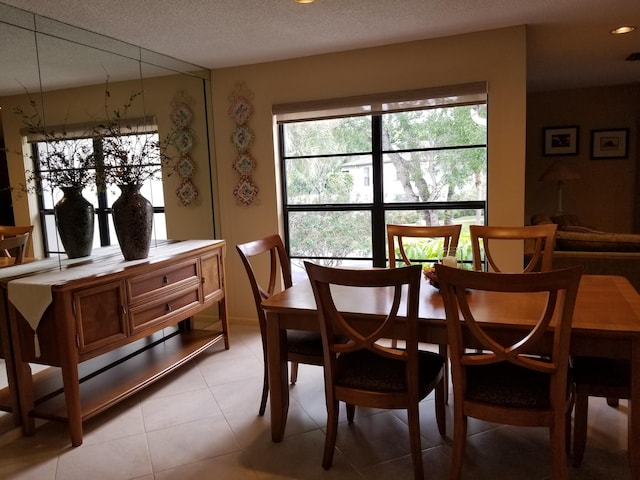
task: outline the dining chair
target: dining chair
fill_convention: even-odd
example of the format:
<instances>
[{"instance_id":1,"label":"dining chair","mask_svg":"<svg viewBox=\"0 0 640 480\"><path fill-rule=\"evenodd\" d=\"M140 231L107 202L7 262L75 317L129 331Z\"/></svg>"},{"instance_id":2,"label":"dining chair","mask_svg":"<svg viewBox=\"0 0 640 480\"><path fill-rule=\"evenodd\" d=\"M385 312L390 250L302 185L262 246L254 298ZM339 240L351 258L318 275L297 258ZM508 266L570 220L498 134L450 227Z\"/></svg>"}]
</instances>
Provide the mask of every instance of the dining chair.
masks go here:
<instances>
[{"instance_id":1,"label":"dining chair","mask_svg":"<svg viewBox=\"0 0 640 480\"><path fill-rule=\"evenodd\" d=\"M569 352L572 318L582 267L547 272L506 274L463 270L437 265L436 269L445 308L452 370L454 431L450 478L457 479L461 476L465 450L468 416L500 424L549 428L552 460L552 477L556 480L566 479L573 389L569 374ZM516 339L495 336L491 328L491 311L484 302L473 303L480 291L490 292L496 302L510 301L521 307L524 298L513 297L513 293L540 299L536 318L518 318L523 314L521 308L514 308L509 323L523 323ZM551 339L547 337L552 320L554 324Z\"/></svg>"},{"instance_id":2,"label":"dining chair","mask_svg":"<svg viewBox=\"0 0 640 480\"><path fill-rule=\"evenodd\" d=\"M588 396L605 397L609 406L617 407L620 399L629 399L631 391L631 370L629 361L622 359L614 359L583 356L573 356L572 361L572 372L576 390L574 418L572 463L574 467L579 467L583 459L586 445L588 418Z\"/></svg>"},{"instance_id":3,"label":"dining chair","mask_svg":"<svg viewBox=\"0 0 640 480\"><path fill-rule=\"evenodd\" d=\"M264 415L269 391L267 364L266 316L261 306L261 302L275 293L292 286L292 279L290 262L280 235L271 235L264 238L235 246L245 267L252 291L261 334L264 366L263 387L259 411L259 415ZM291 364L291 383L296 384L299 363L318 365L323 365L322 342L320 333L287 330L287 351L288 359ZM277 291L278 280L282 281L282 289Z\"/></svg>"},{"instance_id":4,"label":"dining chair","mask_svg":"<svg viewBox=\"0 0 640 480\"><path fill-rule=\"evenodd\" d=\"M0 239L4 239L10 237L14 237L18 235L28 234L28 238L27 243L25 247L25 253L32 248L32 238L34 227L33 225L21 226L8 226L0 225ZM1 252L6 256L8 256L8 252L4 251L6 252Z\"/></svg>"},{"instance_id":5,"label":"dining chair","mask_svg":"<svg viewBox=\"0 0 640 480\"><path fill-rule=\"evenodd\" d=\"M24 260L26 247L29 237L29 233L25 233L14 236L0 239L0 251L4 252L6 257L14 258L13 265L20 265Z\"/></svg>"},{"instance_id":6,"label":"dining chair","mask_svg":"<svg viewBox=\"0 0 640 480\"><path fill-rule=\"evenodd\" d=\"M423 469L418 405L431 391L436 390L436 419L440 434L444 436L446 431L443 381L445 360L440 354L418 350L418 313L421 267L417 265L391 269L350 269L326 267L304 262L311 283L316 303L323 344L327 425L322 466L327 469L331 468L336 444L340 402L346 403L348 424L353 422L356 406L386 409L407 409L412 461L415 479L423 479ZM391 310L376 320L344 315L339 310L340 297L347 298L355 288L386 287L383 294L393 299ZM388 338L396 338L406 343L403 349L389 347ZM347 342L337 343L334 339L340 335L346 336Z\"/></svg>"},{"instance_id":7,"label":"dining chair","mask_svg":"<svg viewBox=\"0 0 640 480\"><path fill-rule=\"evenodd\" d=\"M630 367L628 362L624 360L582 356L571 356L571 371L575 386L575 400L574 413L572 463L573 467L579 467L583 461L586 445L588 417L588 397L605 397L610 406L617 407L620 399L628 399L630 395ZM482 238L485 246L485 253L488 262L494 270L498 269L490 254L486 252L489 238L505 238L507 229L515 231L514 238L521 239L525 238L532 239L532 236L523 237L522 230L535 234L535 243L533 253L524 271L532 271L537 264L543 272L551 269L553 249L546 248L555 236L557 224L541 224L541 225L521 227L486 227L470 226L475 269L481 269L482 262L475 262L480 258L478 238ZM541 230L536 234L535 229Z\"/></svg>"},{"instance_id":8,"label":"dining chair","mask_svg":"<svg viewBox=\"0 0 640 480\"><path fill-rule=\"evenodd\" d=\"M531 258L523 268L521 273L537 271L548 271L552 269L553 252L555 246L556 224L541 224L539 225L517 226L493 226L473 225L469 226L472 247L473 263L474 270L481 271L486 266L486 271L502 272L495 259L494 254L500 246L504 245L504 241L523 241L527 247L532 249Z\"/></svg>"},{"instance_id":9,"label":"dining chair","mask_svg":"<svg viewBox=\"0 0 640 480\"><path fill-rule=\"evenodd\" d=\"M414 259L410 259L406 252L404 242L405 239L428 239L434 241L442 241L442 246L438 245L444 252L456 252L462 225L461 224L437 226L403 225L391 224L387 224L387 239L389 266L391 268L395 268L398 260L407 265L411 265L413 261L427 260L426 258ZM448 398L449 370L448 360L446 362L444 386L445 390L445 402ZM438 346L440 353L446 360L448 347L445 343ZM400 255L400 259L396 259L396 244ZM392 346L397 346L397 342L393 341Z\"/></svg>"},{"instance_id":10,"label":"dining chair","mask_svg":"<svg viewBox=\"0 0 640 480\"><path fill-rule=\"evenodd\" d=\"M461 229L461 225L428 226L387 224L387 238L389 267L394 269L399 259L405 265L410 265L414 262L427 260L426 258L412 259L407 255L405 248L405 239L430 239L438 241L442 240L442 249L445 251L456 251ZM396 258L396 244L400 255L400 258Z\"/></svg>"}]
</instances>

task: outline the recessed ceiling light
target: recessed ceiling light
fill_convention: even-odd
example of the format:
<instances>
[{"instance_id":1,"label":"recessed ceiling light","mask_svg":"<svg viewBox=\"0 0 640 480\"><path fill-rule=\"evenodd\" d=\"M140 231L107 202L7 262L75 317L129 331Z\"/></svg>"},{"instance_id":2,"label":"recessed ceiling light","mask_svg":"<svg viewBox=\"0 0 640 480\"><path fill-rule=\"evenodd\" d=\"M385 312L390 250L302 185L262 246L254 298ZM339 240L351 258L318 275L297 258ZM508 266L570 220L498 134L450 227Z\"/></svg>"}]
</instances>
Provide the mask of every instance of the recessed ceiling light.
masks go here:
<instances>
[{"instance_id":1,"label":"recessed ceiling light","mask_svg":"<svg viewBox=\"0 0 640 480\"><path fill-rule=\"evenodd\" d=\"M632 32L636 30L636 26L620 26L610 31L611 34L624 34Z\"/></svg>"},{"instance_id":2,"label":"recessed ceiling light","mask_svg":"<svg viewBox=\"0 0 640 480\"><path fill-rule=\"evenodd\" d=\"M295 3L305 4L312 3L316 0L295 0L297 2Z\"/></svg>"}]
</instances>

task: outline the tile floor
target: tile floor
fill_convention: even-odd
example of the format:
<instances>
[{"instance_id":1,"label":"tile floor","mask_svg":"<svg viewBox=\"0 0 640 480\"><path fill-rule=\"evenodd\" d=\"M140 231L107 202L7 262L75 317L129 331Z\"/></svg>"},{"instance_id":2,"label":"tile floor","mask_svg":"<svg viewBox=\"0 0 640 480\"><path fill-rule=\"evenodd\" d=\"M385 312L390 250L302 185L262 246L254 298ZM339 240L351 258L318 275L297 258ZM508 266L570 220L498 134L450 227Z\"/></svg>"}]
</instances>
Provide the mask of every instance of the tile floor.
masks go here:
<instances>
[{"instance_id":1,"label":"tile floor","mask_svg":"<svg viewBox=\"0 0 640 480\"><path fill-rule=\"evenodd\" d=\"M201 479L394 479L413 478L405 420L402 412L358 409L354 425L343 424L338 433L338 445L332 470L324 471L321 466L325 417L322 370L318 367L300 365L299 382L291 388L291 404L285 439L279 444L270 442L269 415L257 416L262 378L261 348L258 329L247 325L232 325L230 351L217 345L180 370L85 424L83 445L71 448L65 426L59 423L42 422L33 437L22 437L15 431L0 437L0 479L69 480L138 479L142 480ZM471 420L463 479L543 479L551 477L547 430L498 426ZM626 423L628 403L623 401L619 409L610 408L601 399L591 399L588 445L581 469L570 468L570 479L630 479L626 457ZM433 398L422 401L421 416L423 456L427 479L447 479L451 451L450 439L438 436L433 410Z\"/></svg>"}]
</instances>

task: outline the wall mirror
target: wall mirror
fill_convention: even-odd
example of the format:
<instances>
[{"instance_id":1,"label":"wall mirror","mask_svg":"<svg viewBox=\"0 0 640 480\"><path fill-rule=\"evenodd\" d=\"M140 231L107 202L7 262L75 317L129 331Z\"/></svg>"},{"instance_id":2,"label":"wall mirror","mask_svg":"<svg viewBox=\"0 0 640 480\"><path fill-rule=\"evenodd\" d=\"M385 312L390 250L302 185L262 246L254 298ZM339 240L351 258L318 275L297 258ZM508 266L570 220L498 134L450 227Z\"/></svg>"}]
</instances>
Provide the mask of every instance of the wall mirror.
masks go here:
<instances>
[{"instance_id":1,"label":"wall mirror","mask_svg":"<svg viewBox=\"0 0 640 480\"><path fill-rule=\"evenodd\" d=\"M12 193L10 199L15 224L31 223L37 226L34 235L34 250L37 257L61 251L52 209L58 198L50 192L44 192L41 206L33 196L20 191L31 160L24 152L30 148L25 142L25 120L15 113L16 107L32 114L31 102L35 103L43 124L49 129L85 130L98 123L104 122L109 113L125 105L132 94L136 95L129 113L130 117L142 118L156 125L160 139L173 128L177 106L181 105L189 111L188 134L182 143L187 151L173 152L173 167L177 167L178 158L184 152L189 159L186 170L167 169L159 183L160 193L147 189L148 195L156 195L152 202L165 210L165 215L154 215L154 238L212 238L214 234L211 153L213 147L211 140L210 73L204 68L18 9L0 3L0 41L11 48L0 49L0 112L8 175ZM100 232L95 232L94 246L100 246ZM111 196L120 193L114 191L106 201L108 210ZM90 191L84 193L89 200L94 200ZM46 219L41 229L38 224L41 217ZM187 180L189 188L180 190Z\"/></svg>"},{"instance_id":2,"label":"wall mirror","mask_svg":"<svg viewBox=\"0 0 640 480\"><path fill-rule=\"evenodd\" d=\"M41 258L48 252L60 258L60 246L52 209L57 199L52 192L43 193L41 200L33 193L21 192L20 185L25 183L25 171L32 166L31 147L25 131L24 119L16 114L16 106L28 111L32 101L36 105L44 125L79 130L104 121L108 111L122 106L133 93L138 94L131 114L139 118L152 119L160 137L174 126L176 105L185 105L189 111L188 127L190 142L186 151L191 163L187 171L171 171L163 174L160 197L153 201L164 210L162 230L157 236L174 239L197 238L214 238L214 174L210 160L213 149L211 127L211 86L209 70L138 47L46 18L0 3L0 91L0 147L5 146L0 155L1 178L12 190L2 190L0 211L12 213L11 219L1 218L0 223L31 224L35 226L33 240L35 256ZM0 412L0 434L15 427L10 414ZM193 186L191 196L186 198L177 194L187 179ZM6 384L5 369L0 367L0 388ZM100 247L101 237L96 232L93 245ZM108 196L104 209L108 212L112 198ZM107 217L106 229L113 227ZM87 199L95 200L88 191ZM110 95L105 101L107 87Z\"/></svg>"}]
</instances>

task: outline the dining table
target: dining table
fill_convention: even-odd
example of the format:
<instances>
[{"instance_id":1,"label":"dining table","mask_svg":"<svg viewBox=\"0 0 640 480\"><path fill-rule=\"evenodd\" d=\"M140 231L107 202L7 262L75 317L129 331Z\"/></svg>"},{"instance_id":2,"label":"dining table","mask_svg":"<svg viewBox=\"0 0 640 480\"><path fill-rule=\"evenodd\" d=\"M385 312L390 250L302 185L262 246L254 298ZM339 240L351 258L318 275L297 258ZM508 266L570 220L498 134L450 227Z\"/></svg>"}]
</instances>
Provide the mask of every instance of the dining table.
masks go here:
<instances>
[{"instance_id":1,"label":"dining table","mask_svg":"<svg viewBox=\"0 0 640 480\"><path fill-rule=\"evenodd\" d=\"M640 295L625 277L608 275L582 275L573 315L570 353L574 355L584 355L607 358L621 358L629 360L631 365L631 390L628 413L628 456L632 477L640 480L640 408L631 408L640 405ZM262 302L266 315L267 355L270 390L271 433L273 442L280 442L284 435L289 404L288 369L286 346L286 329L319 331L315 299L309 280L304 280ZM508 295L473 290L467 293L471 296L469 303L478 316L497 337L507 341L521 338L524 330L537 321L543 294L520 293ZM393 297L389 291L381 288L351 288L332 286L332 291L338 310L351 321L375 323L375 319L383 317L388 310ZM423 279L421 286L419 312L419 341L440 346L447 343L446 317L442 297L437 289Z\"/></svg>"}]
</instances>

